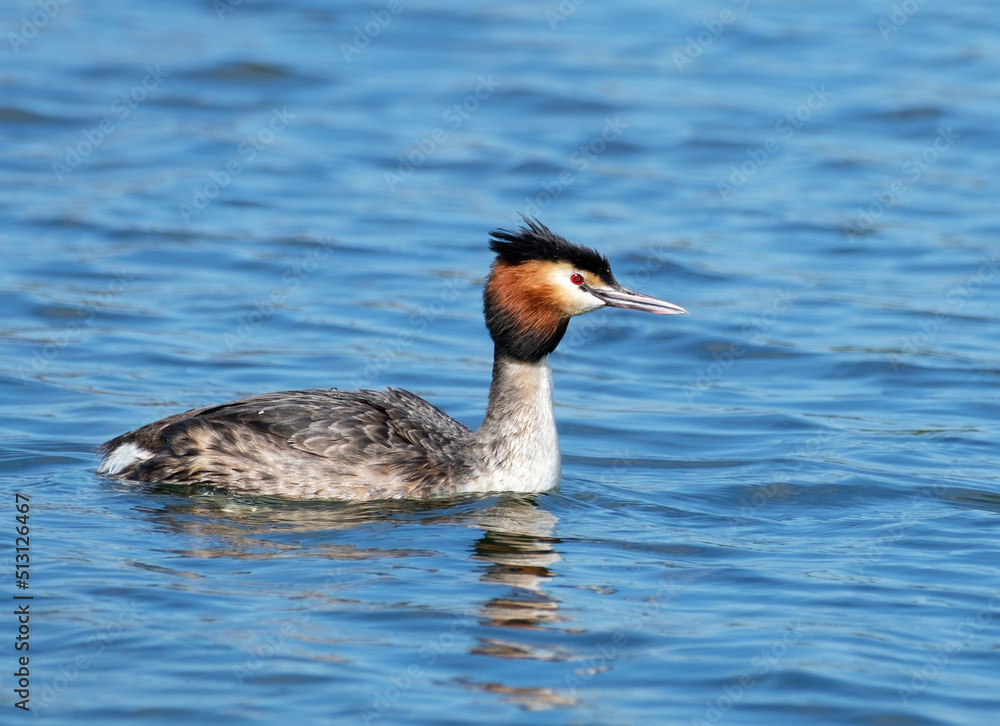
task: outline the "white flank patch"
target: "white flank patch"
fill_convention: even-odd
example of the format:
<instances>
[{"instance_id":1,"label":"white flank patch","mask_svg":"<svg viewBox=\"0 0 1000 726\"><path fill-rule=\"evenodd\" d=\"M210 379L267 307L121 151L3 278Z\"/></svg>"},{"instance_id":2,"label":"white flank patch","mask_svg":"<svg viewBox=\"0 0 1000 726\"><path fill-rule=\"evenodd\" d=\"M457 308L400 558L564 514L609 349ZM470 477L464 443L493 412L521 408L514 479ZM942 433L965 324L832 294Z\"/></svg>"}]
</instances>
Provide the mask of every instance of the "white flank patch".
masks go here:
<instances>
[{"instance_id":1,"label":"white flank patch","mask_svg":"<svg viewBox=\"0 0 1000 726\"><path fill-rule=\"evenodd\" d=\"M140 447L133 443L129 442L121 445L117 447L104 458L97 472L112 475L116 475L132 464L137 461L144 461L152 457L152 453Z\"/></svg>"}]
</instances>

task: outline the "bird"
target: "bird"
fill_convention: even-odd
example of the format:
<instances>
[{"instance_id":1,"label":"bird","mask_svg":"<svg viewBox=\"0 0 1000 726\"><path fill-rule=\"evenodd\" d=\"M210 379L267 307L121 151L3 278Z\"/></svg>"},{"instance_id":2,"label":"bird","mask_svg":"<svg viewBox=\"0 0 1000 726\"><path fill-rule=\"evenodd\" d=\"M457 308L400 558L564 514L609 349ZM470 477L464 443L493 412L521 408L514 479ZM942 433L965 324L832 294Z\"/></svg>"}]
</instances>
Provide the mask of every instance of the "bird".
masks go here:
<instances>
[{"instance_id":1,"label":"bird","mask_svg":"<svg viewBox=\"0 0 1000 726\"><path fill-rule=\"evenodd\" d=\"M664 315L688 313L683 307L623 287L616 280L605 255L557 235L535 218L523 217L523 224L513 230L500 228L490 233L489 246L495 256L483 288L483 309L486 326L494 344L494 360L485 419L474 431L418 396L403 389L367 390L312 389L261 394L169 416L102 443L99 474L124 480L168 484L193 484L241 495L301 499L358 501L431 498L464 493L512 492L531 493L557 488L561 477L561 460L552 402L553 386L549 357L565 334L570 318L609 306Z\"/></svg>"}]
</instances>

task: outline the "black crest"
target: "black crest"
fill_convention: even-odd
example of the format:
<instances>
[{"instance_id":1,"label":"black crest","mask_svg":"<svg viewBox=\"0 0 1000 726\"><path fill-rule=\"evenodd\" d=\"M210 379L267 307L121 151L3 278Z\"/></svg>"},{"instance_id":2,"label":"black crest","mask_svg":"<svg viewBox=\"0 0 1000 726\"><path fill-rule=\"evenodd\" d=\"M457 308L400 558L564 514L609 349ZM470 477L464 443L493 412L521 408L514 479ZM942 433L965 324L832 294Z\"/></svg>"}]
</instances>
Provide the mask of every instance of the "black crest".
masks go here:
<instances>
[{"instance_id":1,"label":"black crest","mask_svg":"<svg viewBox=\"0 0 1000 726\"><path fill-rule=\"evenodd\" d=\"M499 260L515 266L533 260L564 261L568 262L578 269L591 272L599 276L607 283L614 283L614 278L607 258L593 249L572 243L564 238L553 233L536 219L524 217L525 225L514 231L499 229L491 232L490 249L497 254Z\"/></svg>"}]
</instances>

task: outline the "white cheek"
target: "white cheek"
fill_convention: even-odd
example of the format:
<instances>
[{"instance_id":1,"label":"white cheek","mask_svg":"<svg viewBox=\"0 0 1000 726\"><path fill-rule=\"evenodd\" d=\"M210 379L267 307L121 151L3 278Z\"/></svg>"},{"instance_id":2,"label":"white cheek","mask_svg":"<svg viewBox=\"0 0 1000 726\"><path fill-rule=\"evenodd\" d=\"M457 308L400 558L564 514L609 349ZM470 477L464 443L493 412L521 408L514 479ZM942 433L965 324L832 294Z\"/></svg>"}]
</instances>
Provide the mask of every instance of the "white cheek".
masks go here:
<instances>
[{"instance_id":1,"label":"white cheek","mask_svg":"<svg viewBox=\"0 0 1000 726\"><path fill-rule=\"evenodd\" d=\"M577 312L573 313L576 315L587 313L596 310L605 306L604 302L598 299L589 293L577 288L577 296L580 300L580 306Z\"/></svg>"},{"instance_id":2,"label":"white cheek","mask_svg":"<svg viewBox=\"0 0 1000 726\"><path fill-rule=\"evenodd\" d=\"M560 295L562 303L567 312L572 316L584 314L605 306L605 303L571 282L569 275L562 271L555 276L553 281Z\"/></svg>"}]
</instances>

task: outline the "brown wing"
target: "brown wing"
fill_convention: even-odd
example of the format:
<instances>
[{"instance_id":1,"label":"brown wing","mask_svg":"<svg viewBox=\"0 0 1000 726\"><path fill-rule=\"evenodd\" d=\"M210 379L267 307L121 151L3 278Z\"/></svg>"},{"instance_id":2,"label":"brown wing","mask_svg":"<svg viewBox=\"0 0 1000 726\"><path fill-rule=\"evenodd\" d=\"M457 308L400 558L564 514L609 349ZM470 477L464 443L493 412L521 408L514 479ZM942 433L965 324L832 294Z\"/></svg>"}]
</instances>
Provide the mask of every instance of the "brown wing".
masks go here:
<instances>
[{"instance_id":1,"label":"brown wing","mask_svg":"<svg viewBox=\"0 0 1000 726\"><path fill-rule=\"evenodd\" d=\"M463 457L471 431L429 403L403 390L349 391L316 389L262 394L165 418L105 443L101 448L105 455L128 442L153 455L115 473L120 477L163 482L199 482L232 490L283 496L362 499L422 496L458 485L471 471L471 464Z\"/></svg>"}]
</instances>

